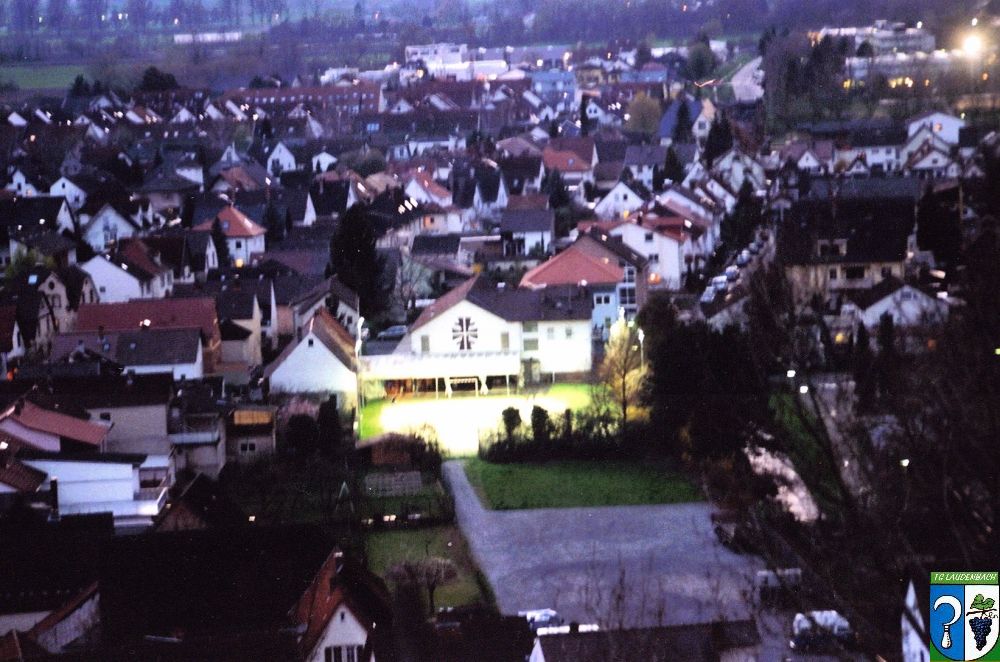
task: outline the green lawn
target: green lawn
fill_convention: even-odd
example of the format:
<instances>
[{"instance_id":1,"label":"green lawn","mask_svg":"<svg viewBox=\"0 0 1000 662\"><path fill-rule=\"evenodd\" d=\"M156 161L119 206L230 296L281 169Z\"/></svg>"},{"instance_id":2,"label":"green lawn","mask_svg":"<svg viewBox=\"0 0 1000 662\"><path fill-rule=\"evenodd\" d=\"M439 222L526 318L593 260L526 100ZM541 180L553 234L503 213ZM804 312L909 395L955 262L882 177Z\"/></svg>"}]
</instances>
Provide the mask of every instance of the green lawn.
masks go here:
<instances>
[{"instance_id":1,"label":"green lawn","mask_svg":"<svg viewBox=\"0 0 1000 662\"><path fill-rule=\"evenodd\" d=\"M577 411L584 409L591 404L592 397L592 392L593 386L589 384L573 383L558 383L549 387L544 393L550 397L565 403L565 407ZM560 412L549 412L552 414L557 414Z\"/></svg>"},{"instance_id":2,"label":"green lawn","mask_svg":"<svg viewBox=\"0 0 1000 662\"><path fill-rule=\"evenodd\" d=\"M0 81L11 81L23 90L44 89L68 89L78 74L85 74L83 67L76 65L41 65L37 66L25 65L17 65L13 66L0 66Z\"/></svg>"},{"instance_id":3,"label":"green lawn","mask_svg":"<svg viewBox=\"0 0 1000 662\"><path fill-rule=\"evenodd\" d=\"M612 462L556 461L537 464L494 464L475 458L466 461L465 468L468 477L487 507L498 510L555 507L584 507L676 503L700 500L702 496L697 487L678 473L664 466L649 462L627 461Z\"/></svg>"},{"instance_id":4,"label":"green lawn","mask_svg":"<svg viewBox=\"0 0 1000 662\"><path fill-rule=\"evenodd\" d=\"M453 607L478 603L488 604L492 602L488 587L484 590L477 567L470 554L466 543L457 526L440 526L410 530L373 532L367 536L366 547L370 570L384 577L387 570L402 560L417 560L428 557L439 557L451 559L458 567L458 579L436 590L435 599L437 607Z\"/></svg>"},{"instance_id":5,"label":"green lawn","mask_svg":"<svg viewBox=\"0 0 1000 662\"><path fill-rule=\"evenodd\" d=\"M359 433L359 439L365 439L380 435L383 431L381 420L382 413L385 407L391 403L385 400L370 400L361 408L361 423Z\"/></svg>"}]
</instances>

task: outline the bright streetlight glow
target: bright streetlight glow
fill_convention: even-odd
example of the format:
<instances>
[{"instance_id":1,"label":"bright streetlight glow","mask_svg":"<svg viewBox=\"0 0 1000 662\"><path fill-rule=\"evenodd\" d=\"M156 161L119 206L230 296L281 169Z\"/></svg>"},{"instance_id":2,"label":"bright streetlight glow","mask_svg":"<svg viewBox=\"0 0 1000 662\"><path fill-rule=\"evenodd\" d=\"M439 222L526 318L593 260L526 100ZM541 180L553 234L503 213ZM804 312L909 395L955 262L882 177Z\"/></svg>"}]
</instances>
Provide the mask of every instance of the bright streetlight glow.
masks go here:
<instances>
[{"instance_id":1,"label":"bright streetlight glow","mask_svg":"<svg viewBox=\"0 0 1000 662\"><path fill-rule=\"evenodd\" d=\"M900 460L900 464L903 468L907 468L909 466L910 462L909 458L905 458Z\"/></svg>"},{"instance_id":2,"label":"bright streetlight glow","mask_svg":"<svg viewBox=\"0 0 1000 662\"><path fill-rule=\"evenodd\" d=\"M786 377L789 379L793 379L796 375L796 371L793 369L788 369L786 373Z\"/></svg>"},{"instance_id":3,"label":"bright streetlight glow","mask_svg":"<svg viewBox=\"0 0 1000 662\"><path fill-rule=\"evenodd\" d=\"M804 395L808 393L810 388L806 385L801 385L799 388L799 393Z\"/></svg>"},{"instance_id":4,"label":"bright streetlight glow","mask_svg":"<svg viewBox=\"0 0 1000 662\"><path fill-rule=\"evenodd\" d=\"M984 45L981 36L974 34L970 34L963 40L963 49L966 54L970 56L978 56L982 51Z\"/></svg>"}]
</instances>

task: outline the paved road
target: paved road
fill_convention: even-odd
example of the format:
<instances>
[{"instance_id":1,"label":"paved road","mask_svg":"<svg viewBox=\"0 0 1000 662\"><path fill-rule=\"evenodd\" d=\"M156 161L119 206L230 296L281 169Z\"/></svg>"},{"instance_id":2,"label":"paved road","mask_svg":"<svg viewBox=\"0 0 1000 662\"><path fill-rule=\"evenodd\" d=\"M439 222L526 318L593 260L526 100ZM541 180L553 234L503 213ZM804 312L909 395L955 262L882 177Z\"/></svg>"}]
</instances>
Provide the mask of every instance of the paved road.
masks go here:
<instances>
[{"instance_id":1,"label":"paved road","mask_svg":"<svg viewBox=\"0 0 1000 662\"><path fill-rule=\"evenodd\" d=\"M764 89L757 82L754 76L759 69L763 58L757 57L739 69L733 76L731 82L733 90L737 100L741 102L752 102L761 98L764 93Z\"/></svg>"},{"instance_id":2,"label":"paved road","mask_svg":"<svg viewBox=\"0 0 1000 662\"><path fill-rule=\"evenodd\" d=\"M735 618L747 616L743 596L749 588L753 572L762 565L753 558L733 554L719 544L712 533L708 503L651 506L494 511L484 510L458 461L448 461L443 470L455 496L458 519L476 559L494 589L501 612L511 614L525 609L553 607L568 620L632 626L709 621L720 616Z\"/></svg>"}]
</instances>

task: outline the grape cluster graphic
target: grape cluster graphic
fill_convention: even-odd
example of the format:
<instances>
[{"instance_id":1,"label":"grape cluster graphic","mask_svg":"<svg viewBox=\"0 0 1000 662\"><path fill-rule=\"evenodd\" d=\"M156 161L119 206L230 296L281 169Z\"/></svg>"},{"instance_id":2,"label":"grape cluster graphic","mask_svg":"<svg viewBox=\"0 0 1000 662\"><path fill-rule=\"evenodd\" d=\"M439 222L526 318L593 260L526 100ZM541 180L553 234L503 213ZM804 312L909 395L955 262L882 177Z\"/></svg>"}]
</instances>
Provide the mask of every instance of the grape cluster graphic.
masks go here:
<instances>
[{"instance_id":1,"label":"grape cluster graphic","mask_svg":"<svg viewBox=\"0 0 1000 662\"><path fill-rule=\"evenodd\" d=\"M987 638L991 630L994 614L993 608L995 602L993 598L986 598L981 594L977 594L971 606L969 624L974 636L977 650L982 650L985 646L987 642Z\"/></svg>"}]
</instances>

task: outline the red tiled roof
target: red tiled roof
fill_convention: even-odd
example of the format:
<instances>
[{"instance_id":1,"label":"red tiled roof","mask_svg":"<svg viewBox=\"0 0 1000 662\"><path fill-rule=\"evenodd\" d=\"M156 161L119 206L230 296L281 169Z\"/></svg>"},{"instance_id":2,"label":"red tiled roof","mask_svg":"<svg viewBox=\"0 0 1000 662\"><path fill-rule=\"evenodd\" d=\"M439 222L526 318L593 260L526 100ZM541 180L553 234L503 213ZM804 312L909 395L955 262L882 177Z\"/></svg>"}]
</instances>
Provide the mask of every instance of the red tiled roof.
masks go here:
<instances>
[{"instance_id":1,"label":"red tiled roof","mask_svg":"<svg viewBox=\"0 0 1000 662\"><path fill-rule=\"evenodd\" d=\"M545 194L527 194L525 195L515 195L509 196L508 201L507 209L519 210L530 209L547 209L549 205L549 197Z\"/></svg>"},{"instance_id":2,"label":"red tiled roof","mask_svg":"<svg viewBox=\"0 0 1000 662\"><path fill-rule=\"evenodd\" d=\"M563 173L568 172L586 172L591 170L591 162L581 159L579 155L572 151L558 151L547 147L543 152L543 161L547 169L552 170L557 170Z\"/></svg>"},{"instance_id":3,"label":"red tiled roof","mask_svg":"<svg viewBox=\"0 0 1000 662\"><path fill-rule=\"evenodd\" d=\"M29 401L23 401L18 412L16 408L10 413L10 418L27 428L98 446L103 442L108 432L109 427L84 420L58 412L42 408Z\"/></svg>"},{"instance_id":4,"label":"red tiled roof","mask_svg":"<svg viewBox=\"0 0 1000 662\"><path fill-rule=\"evenodd\" d=\"M176 329L199 328L208 345L219 339L219 332L215 299L210 297L196 298L145 300L135 300L123 303L103 304L81 304L74 331L99 331L101 327L108 331L134 330L139 328L141 322L148 319L151 327Z\"/></svg>"},{"instance_id":5,"label":"red tiled roof","mask_svg":"<svg viewBox=\"0 0 1000 662\"><path fill-rule=\"evenodd\" d=\"M4 484L21 493L35 493L47 477L46 473L29 466L25 465L15 458L9 457L6 461L0 454L0 484Z\"/></svg>"},{"instance_id":6,"label":"red tiled roof","mask_svg":"<svg viewBox=\"0 0 1000 662\"><path fill-rule=\"evenodd\" d=\"M590 256L572 246L524 274L520 283L520 287L535 287L549 285L574 285L584 281L590 284L613 284L622 282L624 275L623 269L606 258L602 259Z\"/></svg>"},{"instance_id":7,"label":"red tiled roof","mask_svg":"<svg viewBox=\"0 0 1000 662\"><path fill-rule=\"evenodd\" d=\"M150 249L141 239L135 238L125 238L119 241L117 253L128 261L152 276L168 271L168 269L153 260Z\"/></svg>"},{"instance_id":8,"label":"red tiled roof","mask_svg":"<svg viewBox=\"0 0 1000 662\"><path fill-rule=\"evenodd\" d=\"M413 179L432 196L438 198L448 198L452 196L452 192L443 186L439 184L426 172L418 171L413 174Z\"/></svg>"},{"instance_id":9,"label":"red tiled roof","mask_svg":"<svg viewBox=\"0 0 1000 662\"><path fill-rule=\"evenodd\" d=\"M27 634L13 629L0 637L0 662L22 662L26 660L38 659L49 656L49 652Z\"/></svg>"},{"instance_id":10,"label":"red tiled roof","mask_svg":"<svg viewBox=\"0 0 1000 662\"><path fill-rule=\"evenodd\" d=\"M320 307L303 330L302 339L311 333L346 367L352 371L357 371L357 358L354 340L350 334L332 315L325 307ZM265 370L264 375L270 377L275 371L297 347L301 343L301 339L288 345L285 349Z\"/></svg>"},{"instance_id":11,"label":"red tiled roof","mask_svg":"<svg viewBox=\"0 0 1000 662\"><path fill-rule=\"evenodd\" d=\"M478 279L478 276L474 276L459 286L453 289L442 296L424 310L411 327L411 331L418 329L466 298Z\"/></svg>"},{"instance_id":12,"label":"red tiled roof","mask_svg":"<svg viewBox=\"0 0 1000 662\"><path fill-rule=\"evenodd\" d=\"M233 206L228 206L219 211L216 218L220 221L224 235L228 238L243 238L259 236L266 233L265 229L254 222ZM215 219L213 218L192 228L193 231L206 232L211 232Z\"/></svg>"}]
</instances>

